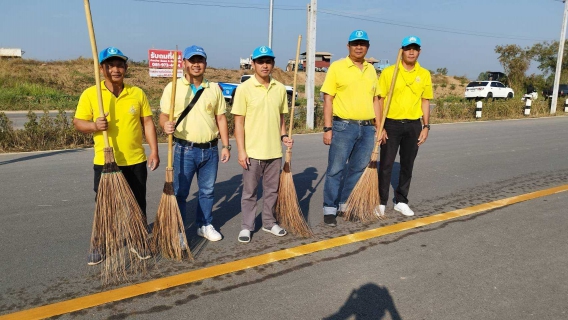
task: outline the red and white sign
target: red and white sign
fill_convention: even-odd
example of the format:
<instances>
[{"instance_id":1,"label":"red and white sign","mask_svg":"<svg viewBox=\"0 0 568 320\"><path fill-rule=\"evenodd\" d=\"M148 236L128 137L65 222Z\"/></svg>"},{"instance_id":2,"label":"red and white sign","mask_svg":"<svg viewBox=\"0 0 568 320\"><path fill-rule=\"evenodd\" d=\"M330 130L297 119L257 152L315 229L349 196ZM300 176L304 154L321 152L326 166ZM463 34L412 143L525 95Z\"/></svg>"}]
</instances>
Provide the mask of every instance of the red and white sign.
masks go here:
<instances>
[{"instance_id":1,"label":"red and white sign","mask_svg":"<svg viewBox=\"0 0 568 320\"><path fill-rule=\"evenodd\" d=\"M150 72L150 77L171 77L172 75L174 59L174 54L175 50L169 50L150 49L148 52L148 60ZM182 55L181 51L178 51L178 76L181 76L183 74L182 65Z\"/></svg>"}]
</instances>

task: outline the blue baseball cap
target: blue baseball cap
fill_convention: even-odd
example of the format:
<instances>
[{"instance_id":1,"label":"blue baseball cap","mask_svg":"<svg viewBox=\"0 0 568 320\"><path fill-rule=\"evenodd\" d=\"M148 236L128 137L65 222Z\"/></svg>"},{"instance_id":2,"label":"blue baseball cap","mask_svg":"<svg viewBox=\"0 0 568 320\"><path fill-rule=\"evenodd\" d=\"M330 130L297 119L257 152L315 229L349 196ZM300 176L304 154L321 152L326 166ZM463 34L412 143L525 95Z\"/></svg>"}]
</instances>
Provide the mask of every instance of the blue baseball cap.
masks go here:
<instances>
[{"instance_id":1,"label":"blue baseball cap","mask_svg":"<svg viewBox=\"0 0 568 320\"><path fill-rule=\"evenodd\" d=\"M415 44L421 47L421 41L419 37L415 36L407 36L409 37L405 37L402 41L401 47L405 47L412 44Z\"/></svg>"},{"instance_id":2,"label":"blue baseball cap","mask_svg":"<svg viewBox=\"0 0 568 320\"><path fill-rule=\"evenodd\" d=\"M108 47L100 52L99 55L99 63L101 63L108 59L113 57L117 57L122 59L126 62L129 58L123 54L118 48L112 47Z\"/></svg>"},{"instance_id":3,"label":"blue baseball cap","mask_svg":"<svg viewBox=\"0 0 568 320\"><path fill-rule=\"evenodd\" d=\"M270 57L275 58L275 56L272 50L267 46L261 46L254 49L254 50L252 54L252 60L255 60L262 57Z\"/></svg>"},{"instance_id":4,"label":"blue baseball cap","mask_svg":"<svg viewBox=\"0 0 568 320\"><path fill-rule=\"evenodd\" d=\"M185 48L184 52L183 53L183 59L189 59L194 56L197 55L204 57L206 60L207 58L207 57L206 53L203 48L195 45L192 45L192 46Z\"/></svg>"},{"instance_id":5,"label":"blue baseball cap","mask_svg":"<svg viewBox=\"0 0 568 320\"><path fill-rule=\"evenodd\" d=\"M369 41L368 35L366 31L362 30L355 30L350 34L348 42L359 40Z\"/></svg>"}]
</instances>

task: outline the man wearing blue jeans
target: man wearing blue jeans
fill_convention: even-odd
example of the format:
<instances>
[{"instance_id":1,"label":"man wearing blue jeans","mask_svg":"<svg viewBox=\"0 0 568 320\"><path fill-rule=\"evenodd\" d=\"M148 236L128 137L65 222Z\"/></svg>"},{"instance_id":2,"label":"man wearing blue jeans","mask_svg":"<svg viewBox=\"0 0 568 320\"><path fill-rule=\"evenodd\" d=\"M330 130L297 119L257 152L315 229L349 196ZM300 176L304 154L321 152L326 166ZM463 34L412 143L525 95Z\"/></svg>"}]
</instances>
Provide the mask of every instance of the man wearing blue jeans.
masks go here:
<instances>
[{"instance_id":1,"label":"man wearing blue jeans","mask_svg":"<svg viewBox=\"0 0 568 320\"><path fill-rule=\"evenodd\" d=\"M212 225L212 209L214 201L214 184L216 180L219 160L218 147L218 135L222 141L221 162L226 163L230 157L230 150L227 121L225 116L226 106L222 93L217 83L210 82L204 78L207 62L207 56L203 48L194 45L185 49L183 55L184 77L177 81L174 114L175 121L169 121L172 82L165 87L161 102L160 124L166 134L174 134L175 145L174 150L174 190L183 220L186 221L186 200L189 194L192 179L196 173L199 192L196 214L197 235L212 241L220 241L223 237ZM202 90L201 95L189 113L181 120L176 129L176 121L197 94Z\"/></svg>"},{"instance_id":2,"label":"man wearing blue jeans","mask_svg":"<svg viewBox=\"0 0 568 320\"><path fill-rule=\"evenodd\" d=\"M324 201L323 205L324 223L329 226L336 227L336 213L344 211L344 205L370 160L373 148L376 131L375 124L380 124L380 110L378 100L377 76L374 67L364 59L370 45L367 33L362 30L355 30L350 34L347 46L349 54L346 58L336 61L330 66L321 90L324 94L324 130L323 141L325 145L330 145L324 190Z\"/></svg>"}]
</instances>

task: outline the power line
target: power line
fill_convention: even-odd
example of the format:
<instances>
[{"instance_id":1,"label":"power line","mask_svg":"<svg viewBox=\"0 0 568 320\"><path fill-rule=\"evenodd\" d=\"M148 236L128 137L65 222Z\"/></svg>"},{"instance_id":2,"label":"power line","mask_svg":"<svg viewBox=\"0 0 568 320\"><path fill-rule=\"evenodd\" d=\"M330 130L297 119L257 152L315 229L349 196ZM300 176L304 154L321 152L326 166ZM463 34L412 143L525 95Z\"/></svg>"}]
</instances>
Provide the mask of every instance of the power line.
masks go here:
<instances>
[{"instance_id":1,"label":"power line","mask_svg":"<svg viewBox=\"0 0 568 320\"><path fill-rule=\"evenodd\" d=\"M205 3L201 2L181 2L158 0L131 0L133 1L140 2L153 3L164 4L187 5L195 6L212 7L234 8L247 9L257 9L268 10L269 8L265 6L252 5L242 4L238 4L222 2L210 2ZM279 10L298 11L305 11L305 8L295 7L278 6L274 8Z\"/></svg>"},{"instance_id":2,"label":"power line","mask_svg":"<svg viewBox=\"0 0 568 320\"><path fill-rule=\"evenodd\" d=\"M336 11L329 10L323 9L318 10L324 14L360 20L390 25L413 28L432 31L473 36L517 40L546 41L542 39L538 39L515 36L508 35L504 35L485 33L478 33L467 31L462 31L454 29L452 30L446 29L441 27L410 24L405 23L396 21L382 19L378 19L367 16L354 14L350 14L340 13Z\"/></svg>"},{"instance_id":3,"label":"power line","mask_svg":"<svg viewBox=\"0 0 568 320\"><path fill-rule=\"evenodd\" d=\"M534 41L549 41L547 40L510 35L468 31L464 30L451 29L435 26L413 24L391 20L374 18L369 16L345 13L327 9L318 9L322 14L377 23L396 26L412 28L431 31L480 37L515 40ZM149 3L198 6L209 7L234 8L243 9L269 10L268 6L248 4L244 3L239 4L223 2L210 2L205 3L201 2L183 1L185 2L162 0L132 0L132 1ZM293 6L274 6L274 10L299 11L305 11L305 8ZM551 0L556 2L560 2L564 0Z\"/></svg>"}]
</instances>

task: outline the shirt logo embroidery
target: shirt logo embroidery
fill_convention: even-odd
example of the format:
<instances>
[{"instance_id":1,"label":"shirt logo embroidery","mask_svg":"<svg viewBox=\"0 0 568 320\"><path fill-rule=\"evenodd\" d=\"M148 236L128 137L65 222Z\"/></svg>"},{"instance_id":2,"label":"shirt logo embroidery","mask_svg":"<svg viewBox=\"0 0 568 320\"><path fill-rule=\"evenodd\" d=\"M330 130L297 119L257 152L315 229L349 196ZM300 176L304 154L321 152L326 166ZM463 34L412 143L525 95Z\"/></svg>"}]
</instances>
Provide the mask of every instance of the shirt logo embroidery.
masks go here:
<instances>
[{"instance_id":1,"label":"shirt logo embroidery","mask_svg":"<svg viewBox=\"0 0 568 320\"><path fill-rule=\"evenodd\" d=\"M415 79L416 82L420 82L421 80L419 76L418 75Z\"/></svg>"},{"instance_id":2,"label":"shirt logo embroidery","mask_svg":"<svg viewBox=\"0 0 568 320\"><path fill-rule=\"evenodd\" d=\"M134 106L132 105L129 111L132 115L135 115L136 114L136 110Z\"/></svg>"},{"instance_id":3,"label":"shirt logo embroidery","mask_svg":"<svg viewBox=\"0 0 568 320\"><path fill-rule=\"evenodd\" d=\"M212 114L213 110L213 106L209 103L206 108L206 110L208 114Z\"/></svg>"}]
</instances>

